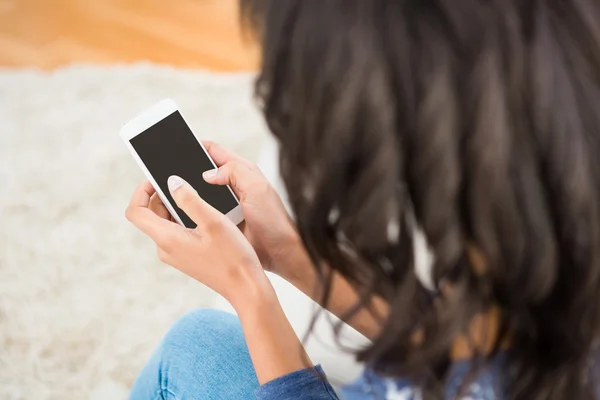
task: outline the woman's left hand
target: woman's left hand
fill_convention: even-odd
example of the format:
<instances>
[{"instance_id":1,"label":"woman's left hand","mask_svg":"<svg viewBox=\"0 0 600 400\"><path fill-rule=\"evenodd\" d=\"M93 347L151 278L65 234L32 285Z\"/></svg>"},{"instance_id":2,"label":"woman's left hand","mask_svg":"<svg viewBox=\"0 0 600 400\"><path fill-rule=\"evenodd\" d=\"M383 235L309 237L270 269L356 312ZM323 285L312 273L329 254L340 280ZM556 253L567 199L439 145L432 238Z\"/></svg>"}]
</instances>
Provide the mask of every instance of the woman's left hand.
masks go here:
<instances>
[{"instance_id":1,"label":"woman's left hand","mask_svg":"<svg viewBox=\"0 0 600 400\"><path fill-rule=\"evenodd\" d=\"M211 288L223 296L234 306L245 301L244 296L253 290L260 290L266 286L270 286L259 260L253 248L238 228L224 215L205 202L189 184L178 177L171 177L168 182L171 194L177 204L198 226L194 229L187 229L158 215L152 209L151 199L155 192L153 186L147 181L141 184L134 193L126 212L127 219L152 239L158 245L158 255L161 260Z\"/></svg>"}]
</instances>

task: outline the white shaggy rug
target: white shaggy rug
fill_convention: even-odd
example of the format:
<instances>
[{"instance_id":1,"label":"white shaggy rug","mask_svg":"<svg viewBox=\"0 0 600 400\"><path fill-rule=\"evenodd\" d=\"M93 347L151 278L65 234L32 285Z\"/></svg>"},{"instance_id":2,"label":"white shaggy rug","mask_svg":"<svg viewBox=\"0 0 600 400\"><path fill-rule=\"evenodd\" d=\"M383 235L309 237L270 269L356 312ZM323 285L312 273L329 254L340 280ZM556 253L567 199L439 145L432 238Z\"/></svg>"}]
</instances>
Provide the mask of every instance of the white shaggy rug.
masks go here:
<instances>
[{"instance_id":1,"label":"white shaggy rug","mask_svg":"<svg viewBox=\"0 0 600 400\"><path fill-rule=\"evenodd\" d=\"M128 224L123 215L129 196L143 176L118 136L119 126L130 117L164 97L174 97L190 122L202 136L215 140L255 161L267 132L251 101L251 74L225 75L140 64L114 67L72 66L49 73L33 70L0 69L0 400L85 399L124 399L137 372L169 325L185 311L212 303L215 297L209 290L157 262L153 244Z\"/></svg>"}]
</instances>

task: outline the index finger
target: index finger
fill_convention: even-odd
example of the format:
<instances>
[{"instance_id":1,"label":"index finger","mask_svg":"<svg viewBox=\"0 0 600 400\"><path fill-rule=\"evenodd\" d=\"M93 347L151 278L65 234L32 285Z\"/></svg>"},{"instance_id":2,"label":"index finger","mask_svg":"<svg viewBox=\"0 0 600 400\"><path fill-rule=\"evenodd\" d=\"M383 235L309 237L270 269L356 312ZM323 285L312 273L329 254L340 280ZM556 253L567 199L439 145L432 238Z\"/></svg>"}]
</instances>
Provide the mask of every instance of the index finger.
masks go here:
<instances>
[{"instance_id":1,"label":"index finger","mask_svg":"<svg viewBox=\"0 0 600 400\"><path fill-rule=\"evenodd\" d=\"M144 181L137 187L130 201L128 208L133 206L134 207L148 207L150 202L151 196L156 193L156 191L152 184L148 181Z\"/></svg>"},{"instance_id":2,"label":"index finger","mask_svg":"<svg viewBox=\"0 0 600 400\"><path fill-rule=\"evenodd\" d=\"M230 151L218 144L212 141L204 140L203 139L202 144L217 166L220 167L225 164L232 161L237 161L246 165L250 165L249 161L234 153Z\"/></svg>"},{"instance_id":3,"label":"index finger","mask_svg":"<svg viewBox=\"0 0 600 400\"><path fill-rule=\"evenodd\" d=\"M160 217L149 209L150 200L152 195L156 192L154 188L150 182L145 181L136 189L131 199L126 211L126 218L135 226L147 235L156 243L162 242L165 235L173 235L179 225L164 219Z\"/></svg>"}]
</instances>

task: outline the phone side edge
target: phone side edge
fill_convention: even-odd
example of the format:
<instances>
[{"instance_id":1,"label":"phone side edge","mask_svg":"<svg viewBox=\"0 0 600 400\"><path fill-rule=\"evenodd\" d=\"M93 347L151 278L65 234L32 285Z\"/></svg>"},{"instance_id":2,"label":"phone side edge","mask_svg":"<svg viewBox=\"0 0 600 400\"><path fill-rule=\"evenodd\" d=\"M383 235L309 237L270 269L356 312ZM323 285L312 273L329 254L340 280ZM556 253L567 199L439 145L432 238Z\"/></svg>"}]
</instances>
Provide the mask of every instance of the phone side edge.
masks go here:
<instances>
[{"instance_id":1,"label":"phone side edge","mask_svg":"<svg viewBox=\"0 0 600 400\"><path fill-rule=\"evenodd\" d=\"M244 219L244 218L241 206L239 203L237 206L226 214L226 217L230 220L236 225L238 225L245 220Z\"/></svg>"},{"instance_id":2,"label":"phone side edge","mask_svg":"<svg viewBox=\"0 0 600 400\"><path fill-rule=\"evenodd\" d=\"M176 212L172 204L168 200L168 199L152 175L129 141L128 139L122 138L126 146L132 155L134 159L138 165L141 169L145 176L152 185L161 200L175 221L181 225L181 226L185 227L184 223Z\"/></svg>"},{"instance_id":3,"label":"phone side edge","mask_svg":"<svg viewBox=\"0 0 600 400\"><path fill-rule=\"evenodd\" d=\"M182 110L178 110L184 122L195 138L200 145L202 149L211 163L216 170L218 167L214 161L209 153L204 146L201 138L197 134L193 127L189 123L181 111ZM229 185L225 185L234 199L237 203L239 208L240 202L236 195L232 189ZM242 219L243 222L243 216Z\"/></svg>"}]
</instances>

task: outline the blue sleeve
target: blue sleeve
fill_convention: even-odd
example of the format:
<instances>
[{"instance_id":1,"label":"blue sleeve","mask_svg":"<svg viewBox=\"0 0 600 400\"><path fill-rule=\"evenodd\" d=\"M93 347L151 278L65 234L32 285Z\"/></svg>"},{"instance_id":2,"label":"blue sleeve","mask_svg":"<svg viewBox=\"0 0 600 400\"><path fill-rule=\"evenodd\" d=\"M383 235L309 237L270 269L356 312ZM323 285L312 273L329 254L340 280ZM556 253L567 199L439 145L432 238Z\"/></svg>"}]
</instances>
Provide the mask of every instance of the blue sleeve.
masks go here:
<instances>
[{"instance_id":1,"label":"blue sleeve","mask_svg":"<svg viewBox=\"0 0 600 400\"><path fill-rule=\"evenodd\" d=\"M258 388L255 393L257 400L296 400L300 399L305 400L339 400L333 389L327 380L323 370L318 364L317 366L297 371L283 376L267 383Z\"/></svg>"}]
</instances>

